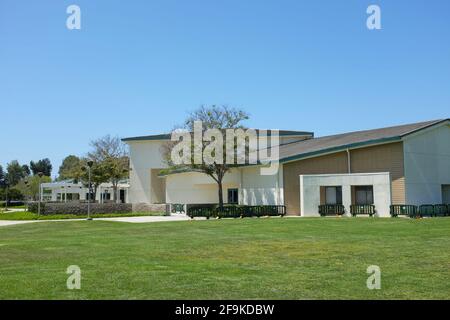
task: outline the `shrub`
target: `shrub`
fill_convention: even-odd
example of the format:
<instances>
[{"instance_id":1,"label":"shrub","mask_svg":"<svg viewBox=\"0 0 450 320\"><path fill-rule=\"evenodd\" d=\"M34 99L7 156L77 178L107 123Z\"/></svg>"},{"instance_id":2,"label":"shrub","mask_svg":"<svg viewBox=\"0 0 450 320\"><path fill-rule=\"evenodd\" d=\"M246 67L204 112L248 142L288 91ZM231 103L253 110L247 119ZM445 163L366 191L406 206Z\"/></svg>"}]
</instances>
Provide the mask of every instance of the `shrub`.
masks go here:
<instances>
[{"instance_id":1,"label":"shrub","mask_svg":"<svg viewBox=\"0 0 450 320\"><path fill-rule=\"evenodd\" d=\"M49 203L41 202L41 214L45 215L64 214L84 215L87 214L88 208L88 204L86 203L70 202L72 203ZM94 203L90 203L90 212L93 214L123 213L128 213L132 212L132 204L116 203L106 203L102 204ZM38 213L38 202L29 203L29 211L34 213Z\"/></svg>"}]
</instances>

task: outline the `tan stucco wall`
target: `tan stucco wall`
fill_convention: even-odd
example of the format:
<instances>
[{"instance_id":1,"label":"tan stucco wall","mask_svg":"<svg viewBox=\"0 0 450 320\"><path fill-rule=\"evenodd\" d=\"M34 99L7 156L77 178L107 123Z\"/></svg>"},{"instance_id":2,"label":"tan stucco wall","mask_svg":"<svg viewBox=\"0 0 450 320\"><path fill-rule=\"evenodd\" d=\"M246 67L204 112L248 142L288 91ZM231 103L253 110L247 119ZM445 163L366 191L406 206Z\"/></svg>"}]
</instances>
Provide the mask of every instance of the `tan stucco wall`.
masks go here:
<instances>
[{"instance_id":1,"label":"tan stucco wall","mask_svg":"<svg viewBox=\"0 0 450 320\"><path fill-rule=\"evenodd\" d=\"M300 215L300 199L299 176L302 174L316 174L339 173L347 173L347 156L345 152L341 152L334 154L297 161L284 164L283 169L284 179L284 198L287 209L287 213L290 215Z\"/></svg>"},{"instance_id":2,"label":"tan stucco wall","mask_svg":"<svg viewBox=\"0 0 450 320\"><path fill-rule=\"evenodd\" d=\"M392 204L405 204L405 189L404 166L403 142L399 142L395 143L381 145L367 148L351 150L351 167L352 173L383 172L390 172L392 184L391 188L392 194Z\"/></svg>"},{"instance_id":3,"label":"tan stucco wall","mask_svg":"<svg viewBox=\"0 0 450 320\"><path fill-rule=\"evenodd\" d=\"M370 147L350 150L351 160L351 173L363 173L390 172L392 181L392 200L393 204L401 204L405 202L405 187L403 157L403 142L398 142ZM287 213L291 215L300 215L299 175L304 174L331 174L348 173L348 161L346 152L339 152L333 154L301 160L284 164L284 197L287 208Z\"/></svg>"}]
</instances>

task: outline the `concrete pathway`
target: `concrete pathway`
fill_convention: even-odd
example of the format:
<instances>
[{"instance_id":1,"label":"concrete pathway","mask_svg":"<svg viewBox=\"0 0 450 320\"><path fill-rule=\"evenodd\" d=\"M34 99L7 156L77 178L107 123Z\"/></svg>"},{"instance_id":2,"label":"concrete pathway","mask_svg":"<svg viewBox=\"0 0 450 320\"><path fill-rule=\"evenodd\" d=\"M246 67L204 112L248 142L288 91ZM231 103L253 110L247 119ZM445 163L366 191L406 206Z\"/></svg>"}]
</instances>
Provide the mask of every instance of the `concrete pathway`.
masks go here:
<instances>
[{"instance_id":1,"label":"concrete pathway","mask_svg":"<svg viewBox=\"0 0 450 320\"><path fill-rule=\"evenodd\" d=\"M15 225L20 224L24 224L28 223L39 222L39 221L32 220L22 221L4 220L0 220L0 227L5 226Z\"/></svg>"},{"instance_id":2,"label":"concrete pathway","mask_svg":"<svg viewBox=\"0 0 450 320\"><path fill-rule=\"evenodd\" d=\"M179 214L178 215L164 216L149 216L129 217L125 217L103 218L96 218L93 220L110 221L124 222L133 223L145 223L158 222L179 221L186 221L191 219L188 216Z\"/></svg>"},{"instance_id":3,"label":"concrete pathway","mask_svg":"<svg viewBox=\"0 0 450 320\"><path fill-rule=\"evenodd\" d=\"M94 218L94 221L111 221L116 222L139 223L167 222L174 221L186 221L191 219L188 216L180 214L169 216L148 216L126 217L102 218ZM20 224L42 222L61 222L80 221L84 221L87 219L61 219L57 220L25 220L21 221L17 220L16 221L10 220L0 220L0 227ZM204 220L201 217L195 220Z\"/></svg>"}]
</instances>

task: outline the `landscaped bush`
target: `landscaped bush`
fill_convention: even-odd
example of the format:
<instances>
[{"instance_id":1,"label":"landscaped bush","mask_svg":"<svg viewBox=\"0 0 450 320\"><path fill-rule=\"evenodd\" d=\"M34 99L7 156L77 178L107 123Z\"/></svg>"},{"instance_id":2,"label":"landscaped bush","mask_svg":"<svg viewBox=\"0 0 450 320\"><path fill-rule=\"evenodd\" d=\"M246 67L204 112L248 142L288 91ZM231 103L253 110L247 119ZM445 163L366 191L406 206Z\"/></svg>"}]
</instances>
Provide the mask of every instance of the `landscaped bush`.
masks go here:
<instances>
[{"instance_id":1,"label":"landscaped bush","mask_svg":"<svg viewBox=\"0 0 450 320\"><path fill-rule=\"evenodd\" d=\"M88 203L69 202L71 203L49 203L41 202L41 214L45 215L64 214L83 215L87 214L88 208ZM132 212L132 204L116 203L104 203L106 204L90 203L90 212L93 214L123 213L128 213ZM28 208L30 212L37 213L38 211L38 205L37 201L32 203L29 203Z\"/></svg>"},{"instance_id":2,"label":"landscaped bush","mask_svg":"<svg viewBox=\"0 0 450 320\"><path fill-rule=\"evenodd\" d=\"M217 218L236 218L270 216L284 216L286 213L286 206L267 205L255 206L231 205L225 205L221 208L217 205L202 205L200 206L189 206L187 210L187 215L192 218L196 217Z\"/></svg>"}]
</instances>

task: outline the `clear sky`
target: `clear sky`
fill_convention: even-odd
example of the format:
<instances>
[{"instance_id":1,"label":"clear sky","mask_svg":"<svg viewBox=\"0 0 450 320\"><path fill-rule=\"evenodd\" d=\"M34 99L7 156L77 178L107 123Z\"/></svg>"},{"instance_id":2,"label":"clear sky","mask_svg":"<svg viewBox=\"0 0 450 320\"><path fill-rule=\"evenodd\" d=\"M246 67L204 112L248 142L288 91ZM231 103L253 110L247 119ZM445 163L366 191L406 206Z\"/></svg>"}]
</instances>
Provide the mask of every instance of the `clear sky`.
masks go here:
<instances>
[{"instance_id":1,"label":"clear sky","mask_svg":"<svg viewBox=\"0 0 450 320\"><path fill-rule=\"evenodd\" d=\"M450 117L450 0L328 0L189 0L132 0L128 1L108 0L42 0L36 1L0 0L0 96L1 131L0 165L16 159L23 163L47 157L53 162L55 175L62 159L69 154L83 155L89 150L89 141L107 134L123 137L167 132L183 120L187 112L203 104L224 104L241 108L252 114L248 127L314 131L316 136ZM382 30L369 31L366 26L366 9L371 3L381 6ZM81 7L81 30L66 29L66 7L75 3Z\"/></svg>"}]
</instances>

